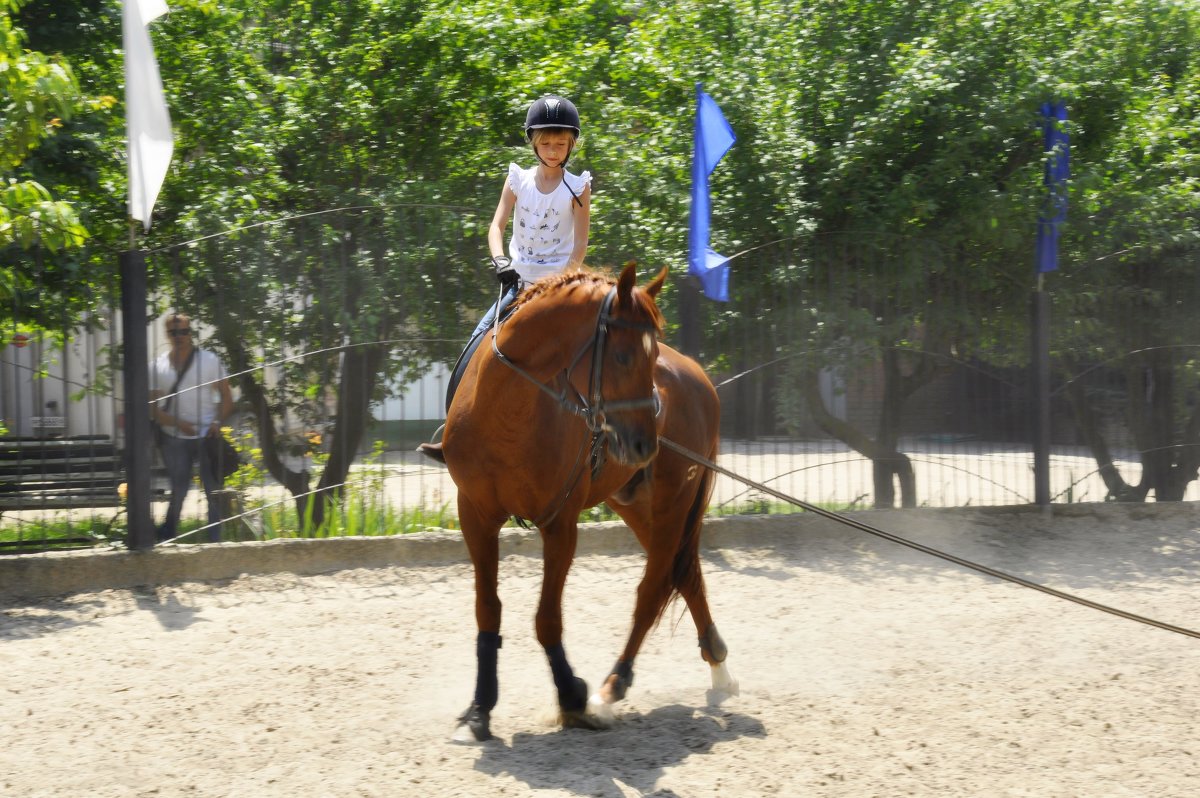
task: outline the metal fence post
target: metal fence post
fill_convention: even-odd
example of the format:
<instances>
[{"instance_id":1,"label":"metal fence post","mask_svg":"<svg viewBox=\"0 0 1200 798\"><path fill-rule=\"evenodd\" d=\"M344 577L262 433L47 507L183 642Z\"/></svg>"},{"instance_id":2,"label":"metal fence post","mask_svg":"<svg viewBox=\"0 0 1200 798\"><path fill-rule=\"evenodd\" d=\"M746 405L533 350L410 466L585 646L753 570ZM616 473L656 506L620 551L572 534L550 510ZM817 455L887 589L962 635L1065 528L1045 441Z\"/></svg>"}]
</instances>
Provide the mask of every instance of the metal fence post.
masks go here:
<instances>
[{"instance_id":1,"label":"metal fence post","mask_svg":"<svg viewBox=\"0 0 1200 798\"><path fill-rule=\"evenodd\" d=\"M125 461L127 491L128 547L134 550L150 549L155 543L151 506L151 484L150 479L152 451L151 430L148 409L149 399L146 266L143 252L129 249L119 255L122 317L122 362L124 391Z\"/></svg>"},{"instance_id":2,"label":"metal fence post","mask_svg":"<svg viewBox=\"0 0 1200 798\"><path fill-rule=\"evenodd\" d=\"M1051 413L1050 409L1049 300L1047 293L1041 289L1042 275L1038 274L1038 288L1033 295L1031 324L1032 342L1031 373L1033 424L1033 459L1035 504L1046 508L1051 503L1050 488L1050 469L1049 464Z\"/></svg>"},{"instance_id":3,"label":"metal fence post","mask_svg":"<svg viewBox=\"0 0 1200 798\"><path fill-rule=\"evenodd\" d=\"M679 315L680 326L679 335L680 352L695 359L700 357L703 341L700 318L701 310L700 290L697 279L690 275L685 275L675 280L678 291Z\"/></svg>"}]
</instances>

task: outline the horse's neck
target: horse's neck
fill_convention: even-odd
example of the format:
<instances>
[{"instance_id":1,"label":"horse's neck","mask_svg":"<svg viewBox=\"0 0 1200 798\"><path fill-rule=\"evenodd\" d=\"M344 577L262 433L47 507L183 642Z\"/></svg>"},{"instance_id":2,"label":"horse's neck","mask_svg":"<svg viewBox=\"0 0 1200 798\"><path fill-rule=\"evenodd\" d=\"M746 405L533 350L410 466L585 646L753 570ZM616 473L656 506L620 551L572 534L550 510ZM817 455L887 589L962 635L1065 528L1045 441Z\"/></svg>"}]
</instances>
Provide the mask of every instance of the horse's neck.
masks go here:
<instances>
[{"instance_id":1,"label":"horse's neck","mask_svg":"<svg viewBox=\"0 0 1200 798\"><path fill-rule=\"evenodd\" d=\"M549 381L558 373L570 367L578 354L595 335L598 302L559 302L535 300L515 313L506 323L498 340L499 347L504 356L541 382Z\"/></svg>"}]
</instances>

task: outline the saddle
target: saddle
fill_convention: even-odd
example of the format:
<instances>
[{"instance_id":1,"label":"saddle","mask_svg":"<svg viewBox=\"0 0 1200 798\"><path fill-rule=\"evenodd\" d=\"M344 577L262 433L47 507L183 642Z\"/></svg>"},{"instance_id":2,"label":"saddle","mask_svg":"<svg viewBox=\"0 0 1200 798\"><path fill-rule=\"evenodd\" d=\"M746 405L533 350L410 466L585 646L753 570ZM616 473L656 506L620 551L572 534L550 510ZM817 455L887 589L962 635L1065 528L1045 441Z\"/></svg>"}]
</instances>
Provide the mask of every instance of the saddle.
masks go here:
<instances>
[{"instance_id":1,"label":"saddle","mask_svg":"<svg viewBox=\"0 0 1200 798\"><path fill-rule=\"evenodd\" d=\"M487 333L494 328L490 326L472 336L464 349L460 354L452 370L448 383L445 401L445 407L448 412L457 388L467 365ZM416 449L426 456L440 463L445 463L440 441L422 443ZM497 324L503 322L512 312L512 303L515 296L515 292L508 292L500 299L497 311Z\"/></svg>"},{"instance_id":2,"label":"saddle","mask_svg":"<svg viewBox=\"0 0 1200 798\"><path fill-rule=\"evenodd\" d=\"M486 334L494 328L490 326L475 334L469 341L457 360L449 379L444 407L449 410L453 398L466 366ZM512 303L516 293L508 292L499 300L496 325L502 322L512 313Z\"/></svg>"}]
</instances>

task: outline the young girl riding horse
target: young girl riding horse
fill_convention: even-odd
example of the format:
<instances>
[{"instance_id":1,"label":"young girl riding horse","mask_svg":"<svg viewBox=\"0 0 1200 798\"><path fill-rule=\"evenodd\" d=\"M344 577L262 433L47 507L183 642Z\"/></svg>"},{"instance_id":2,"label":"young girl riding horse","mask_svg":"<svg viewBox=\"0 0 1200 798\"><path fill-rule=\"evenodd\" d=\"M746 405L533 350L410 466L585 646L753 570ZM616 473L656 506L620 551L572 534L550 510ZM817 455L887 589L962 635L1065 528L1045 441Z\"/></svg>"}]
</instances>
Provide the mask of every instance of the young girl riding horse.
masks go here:
<instances>
[{"instance_id":1,"label":"young girl riding horse","mask_svg":"<svg viewBox=\"0 0 1200 798\"><path fill-rule=\"evenodd\" d=\"M489 229L488 242L493 264L503 285L521 287L538 279L582 264L587 250L590 220L591 176L587 170L577 177L564 169L580 135L580 119L576 107L567 99L554 95L546 95L535 101L528 110L524 130L539 164L526 169L510 164L504 187ZM504 253L503 238L510 218L514 223L507 257ZM488 320L486 316L478 329L486 329Z\"/></svg>"},{"instance_id":2,"label":"young girl riding horse","mask_svg":"<svg viewBox=\"0 0 1200 798\"><path fill-rule=\"evenodd\" d=\"M489 228L488 243L496 277L502 288L501 296L475 328L451 375L446 401L448 408L463 371L483 335L503 313L522 288L540 278L582 265L587 250L590 224L591 174L586 171L577 176L565 170L581 131L579 113L571 101L556 95L545 95L534 102L527 111L524 130L538 163L525 170L510 162L500 199ZM441 462L441 443L424 443L418 449L425 454ZM513 223L507 256L504 247L504 236L510 219Z\"/></svg>"}]
</instances>

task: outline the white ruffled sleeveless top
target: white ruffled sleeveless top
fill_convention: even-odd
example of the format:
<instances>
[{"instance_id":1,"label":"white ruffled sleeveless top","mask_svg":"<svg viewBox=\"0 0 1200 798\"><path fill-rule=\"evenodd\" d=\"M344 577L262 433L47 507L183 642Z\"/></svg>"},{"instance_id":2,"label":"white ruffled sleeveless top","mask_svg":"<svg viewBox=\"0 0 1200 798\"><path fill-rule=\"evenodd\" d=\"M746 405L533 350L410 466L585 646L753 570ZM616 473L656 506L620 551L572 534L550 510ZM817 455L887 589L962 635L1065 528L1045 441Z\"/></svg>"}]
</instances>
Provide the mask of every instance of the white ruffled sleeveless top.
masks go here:
<instances>
[{"instance_id":1,"label":"white ruffled sleeveless top","mask_svg":"<svg viewBox=\"0 0 1200 798\"><path fill-rule=\"evenodd\" d=\"M524 169L510 163L507 184L517 197L513 217L513 230L509 245L509 255L523 282L532 282L542 277L559 272L567 265L574 247L574 216L572 209L574 202L571 191L578 197L591 182L592 176L587 170L578 176L565 171L563 180L548 194L542 193L537 187L535 178L537 166Z\"/></svg>"}]
</instances>

